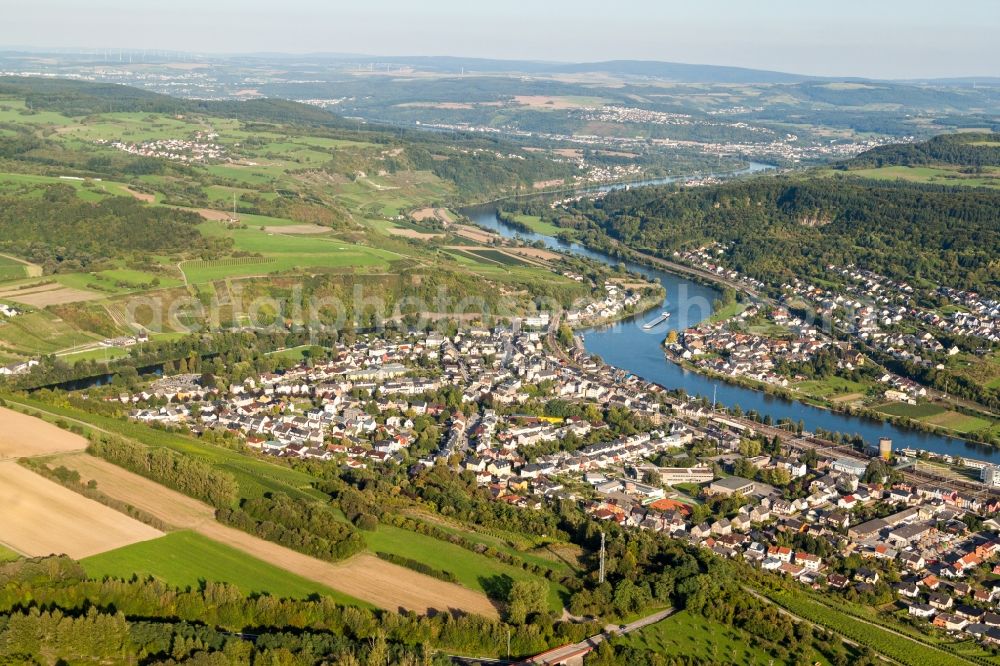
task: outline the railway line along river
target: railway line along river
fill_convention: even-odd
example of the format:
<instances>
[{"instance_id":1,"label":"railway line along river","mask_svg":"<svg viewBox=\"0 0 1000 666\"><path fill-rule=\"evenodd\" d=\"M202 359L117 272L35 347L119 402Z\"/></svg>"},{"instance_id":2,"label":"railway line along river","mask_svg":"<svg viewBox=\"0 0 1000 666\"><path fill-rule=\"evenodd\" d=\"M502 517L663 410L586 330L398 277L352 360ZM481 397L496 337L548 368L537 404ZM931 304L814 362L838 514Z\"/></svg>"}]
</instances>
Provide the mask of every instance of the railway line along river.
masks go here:
<instances>
[{"instance_id":1,"label":"railway line along river","mask_svg":"<svg viewBox=\"0 0 1000 666\"><path fill-rule=\"evenodd\" d=\"M739 405L744 412L753 411L770 416L776 422L780 419L803 420L808 431L823 430L861 436L870 444L882 437L891 437L895 449L908 447L938 453L971 458L1000 464L1000 449L856 416L831 411L778 397L689 371L666 359L660 343L671 329L681 330L694 325L711 315L713 301L721 295L718 290L684 276L625 261L628 269L658 280L666 290L666 298L662 304L644 313L612 325L580 331L586 350L601 357L606 363L671 389L684 389L689 395L716 396L719 404L730 406ZM494 206L470 207L463 211L474 223L509 238L520 238L529 242L541 241L550 248L566 251L611 265L618 265L622 260L574 243L566 243L547 235L519 230L502 223ZM642 325L658 316L661 311L671 313L667 321L645 330ZM631 183L632 187L661 184L670 180ZM761 171L766 165L752 164L748 171Z\"/></svg>"}]
</instances>

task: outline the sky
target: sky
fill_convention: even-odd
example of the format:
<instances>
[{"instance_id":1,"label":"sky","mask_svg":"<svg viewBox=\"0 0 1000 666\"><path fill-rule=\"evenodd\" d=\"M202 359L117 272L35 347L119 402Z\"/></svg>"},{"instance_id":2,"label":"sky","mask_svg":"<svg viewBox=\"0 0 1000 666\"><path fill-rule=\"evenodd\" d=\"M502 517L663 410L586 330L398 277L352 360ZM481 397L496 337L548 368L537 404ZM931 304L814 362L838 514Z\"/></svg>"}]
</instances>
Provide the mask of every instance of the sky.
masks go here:
<instances>
[{"instance_id":1,"label":"sky","mask_svg":"<svg viewBox=\"0 0 1000 666\"><path fill-rule=\"evenodd\" d=\"M35 0L19 2L7 1L0 24L0 48L24 47L164 49L203 53L314 52L384 55L437 55L572 62L631 59L741 66L814 75L919 78L958 76L1000 76L1000 0L653 0L361 0L349 3L336 0Z\"/></svg>"}]
</instances>

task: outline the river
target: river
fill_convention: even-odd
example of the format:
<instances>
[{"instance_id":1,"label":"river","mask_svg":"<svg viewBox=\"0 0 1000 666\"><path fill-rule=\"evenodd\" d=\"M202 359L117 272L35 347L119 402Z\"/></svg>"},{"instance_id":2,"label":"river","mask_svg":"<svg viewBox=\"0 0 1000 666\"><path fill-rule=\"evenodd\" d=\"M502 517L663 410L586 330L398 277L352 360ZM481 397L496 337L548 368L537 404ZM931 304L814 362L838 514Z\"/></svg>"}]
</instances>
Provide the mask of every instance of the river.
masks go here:
<instances>
[{"instance_id":1,"label":"river","mask_svg":"<svg viewBox=\"0 0 1000 666\"><path fill-rule=\"evenodd\" d=\"M744 412L753 410L774 419L803 420L807 430L821 429L850 435L859 434L869 443L874 443L881 437L891 437L895 449L910 447L938 453L974 458L1000 464L1000 449L881 422L876 420L839 413L769 395L689 371L666 359L661 344L669 330L681 330L695 325L712 314L712 302L720 296L719 291L685 277L642 265L624 262L628 269L658 280L667 291L662 305L638 316L607 326L581 331L585 348L609 364L671 389L683 388L689 395L715 396L719 404L730 406L740 405ZM530 242L540 241L550 248L569 252L611 265L622 263L620 259L542 234L520 231L500 221L494 206L468 208L463 211L474 223L509 238L520 238ZM656 318L662 311L671 313L669 320L645 331L641 324ZM630 184L631 187L662 184L680 180L669 178ZM743 173L762 171L770 166L752 163ZM618 185L591 189L587 191L604 191L625 187Z\"/></svg>"}]
</instances>

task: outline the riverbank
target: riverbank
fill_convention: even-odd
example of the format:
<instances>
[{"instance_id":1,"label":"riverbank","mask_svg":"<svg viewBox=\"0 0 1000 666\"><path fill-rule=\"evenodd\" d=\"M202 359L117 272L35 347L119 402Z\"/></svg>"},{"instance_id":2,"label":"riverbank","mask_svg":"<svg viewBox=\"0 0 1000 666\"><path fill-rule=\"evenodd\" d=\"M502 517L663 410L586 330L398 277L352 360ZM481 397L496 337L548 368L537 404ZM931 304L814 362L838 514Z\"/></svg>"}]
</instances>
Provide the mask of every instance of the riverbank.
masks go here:
<instances>
[{"instance_id":1,"label":"riverbank","mask_svg":"<svg viewBox=\"0 0 1000 666\"><path fill-rule=\"evenodd\" d=\"M579 243L568 243L544 234L518 232L503 224L497 217L495 208L483 207L461 211L475 224L507 238L520 237L528 242L539 242L552 249L566 251L611 265L625 264L627 268L663 285L667 292L667 299L657 307L672 314L668 322L654 331L643 331L636 318L609 325L581 329L579 335L587 352L600 357L609 365L666 388L716 400L723 405L740 405L743 410L771 416L772 420L804 421L809 430L858 434L869 443L875 443L882 437L889 437L900 447L922 449L933 453L978 459L1000 465L1000 449L943 434L899 426L883 420L833 411L750 388L742 387L692 372L665 359L661 343L667 331L684 329L695 326L713 314L712 302L722 297L715 281L709 281L658 262L634 261L585 247Z\"/></svg>"},{"instance_id":2,"label":"riverbank","mask_svg":"<svg viewBox=\"0 0 1000 666\"><path fill-rule=\"evenodd\" d=\"M691 372L733 385L761 392L784 400L801 403L817 409L821 409L854 417L858 417L933 434L973 444L997 448L997 444L968 437L963 437L960 431L930 424L910 417L883 412L877 408L859 407L849 404L835 402L818 395L749 378L732 376L707 370L682 358L664 345L664 355L667 360Z\"/></svg>"}]
</instances>

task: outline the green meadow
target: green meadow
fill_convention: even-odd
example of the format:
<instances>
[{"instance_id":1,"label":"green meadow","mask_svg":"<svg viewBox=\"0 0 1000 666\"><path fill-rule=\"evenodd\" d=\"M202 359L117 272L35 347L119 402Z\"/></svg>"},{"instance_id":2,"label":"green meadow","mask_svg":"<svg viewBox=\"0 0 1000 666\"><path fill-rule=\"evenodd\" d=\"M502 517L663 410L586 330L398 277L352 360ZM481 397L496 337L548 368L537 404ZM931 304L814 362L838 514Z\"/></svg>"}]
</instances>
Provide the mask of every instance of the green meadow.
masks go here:
<instances>
[{"instance_id":1,"label":"green meadow","mask_svg":"<svg viewBox=\"0 0 1000 666\"><path fill-rule=\"evenodd\" d=\"M625 637L613 639L613 644L628 645L653 651L660 654L683 658L698 663L739 664L758 666L769 666L776 662L770 654L753 643L748 633L684 611L680 611L658 623L651 625Z\"/></svg>"},{"instance_id":2,"label":"green meadow","mask_svg":"<svg viewBox=\"0 0 1000 666\"><path fill-rule=\"evenodd\" d=\"M508 578L514 581L525 580L540 580L547 585L549 592L548 597L550 608L557 613L561 610L569 593L564 587L516 567L495 560L433 537L388 525L380 525L375 531L362 533L369 549L374 552L384 552L402 556L454 574L462 586L489 594L502 579Z\"/></svg>"},{"instance_id":3,"label":"green meadow","mask_svg":"<svg viewBox=\"0 0 1000 666\"><path fill-rule=\"evenodd\" d=\"M151 577L173 586L196 589L208 582L222 582L235 585L245 594L265 593L282 598L305 598L317 594L333 597L339 603L362 606L369 605L354 598L292 573L223 544L190 531L180 531L167 534L159 538L134 544L86 558L81 562L90 577L100 579L107 577L130 578L134 575L140 578Z\"/></svg>"}]
</instances>

